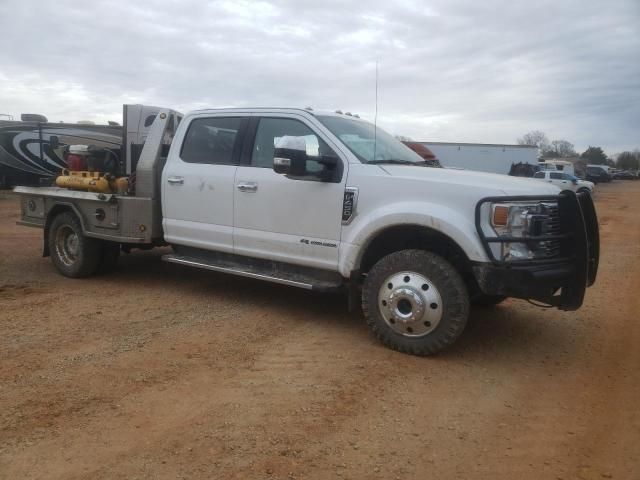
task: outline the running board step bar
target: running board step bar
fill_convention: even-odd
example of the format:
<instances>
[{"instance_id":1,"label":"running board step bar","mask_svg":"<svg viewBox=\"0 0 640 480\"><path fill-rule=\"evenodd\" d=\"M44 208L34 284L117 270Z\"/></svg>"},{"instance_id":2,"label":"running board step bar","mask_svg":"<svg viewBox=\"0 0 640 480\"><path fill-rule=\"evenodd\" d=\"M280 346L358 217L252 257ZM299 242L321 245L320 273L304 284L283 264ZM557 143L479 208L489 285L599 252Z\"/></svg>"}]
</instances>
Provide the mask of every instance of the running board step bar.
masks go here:
<instances>
[{"instance_id":1,"label":"running board step bar","mask_svg":"<svg viewBox=\"0 0 640 480\"><path fill-rule=\"evenodd\" d=\"M205 269L250 278L316 291L334 291L340 289L343 284L340 278L333 279L319 278L305 272L287 272L286 267L275 268L269 261L267 269L259 260L257 265L244 264L215 258L204 258L197 256L174 254L162 255L162 260L171 263Z\"/></svg>"}]
</instances>

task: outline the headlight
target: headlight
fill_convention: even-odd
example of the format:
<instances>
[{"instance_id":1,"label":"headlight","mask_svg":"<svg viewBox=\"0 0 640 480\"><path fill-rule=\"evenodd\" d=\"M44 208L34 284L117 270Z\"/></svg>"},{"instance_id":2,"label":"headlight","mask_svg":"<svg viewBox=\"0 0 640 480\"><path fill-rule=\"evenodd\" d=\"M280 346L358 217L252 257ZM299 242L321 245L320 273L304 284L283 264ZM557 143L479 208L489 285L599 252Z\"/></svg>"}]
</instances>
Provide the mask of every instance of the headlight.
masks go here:
<instances>
[{"instance_id":1,"label":"headlight","mask_svg":"<svg viewBox=\"0 0 640 480\"><path fill-rule=\"evenodd\" d=\"M490 208L485 210L488 217L485 225L489 225L493 232L488 232L491 237L505 238L505 242L491 242L490 247L495 257L507 261L532 259L548 256L550 241L539 240L541 236L555 233L552 229L556 225L553 220L553 215L557 210L557 205L553 203L509 202L511 203L491 203ZM525 241L509 241L509 237L515 240L524 239ZM533 237L531 241L526 241L529 237Z\"/></svg>"}]
</instances>

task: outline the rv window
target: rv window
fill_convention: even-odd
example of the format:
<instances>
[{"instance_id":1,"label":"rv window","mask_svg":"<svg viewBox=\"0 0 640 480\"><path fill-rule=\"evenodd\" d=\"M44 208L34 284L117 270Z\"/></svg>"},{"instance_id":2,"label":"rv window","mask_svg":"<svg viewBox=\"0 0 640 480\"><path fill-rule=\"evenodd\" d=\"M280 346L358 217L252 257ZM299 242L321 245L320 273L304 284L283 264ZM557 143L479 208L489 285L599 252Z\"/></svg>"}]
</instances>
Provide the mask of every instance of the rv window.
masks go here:
<instances>
[{"instance_id":1,"label":"rv window","mask_svg":"<svg viewBox=\"0 0 640 480\"><path fill-rule=\"evenodd\" d=\"M561 173L554 172L550 172L550 178L553 179L560 180L563 178L563 174Z\"/></svg>"},{"instance_id":2,"label":"rv window","mask_svg":"<svg viewBox=\"0 0 640 480\"><path fill-rule=\"evenodd\" d=\"M144 124L145 127L148 127L152 125L156 117L156 114L154 114L146 117Z\"/></svg>"},{"instance_id":3,"label":"rv window","mask_svg":"<svg viewBox=\"0 0 640 480\"><path fill-rule=\"evenodd\" d=\"M536 172L533 178L540 179L545 177L545 173L543 172Z\"/></svg>"}]
</instances>

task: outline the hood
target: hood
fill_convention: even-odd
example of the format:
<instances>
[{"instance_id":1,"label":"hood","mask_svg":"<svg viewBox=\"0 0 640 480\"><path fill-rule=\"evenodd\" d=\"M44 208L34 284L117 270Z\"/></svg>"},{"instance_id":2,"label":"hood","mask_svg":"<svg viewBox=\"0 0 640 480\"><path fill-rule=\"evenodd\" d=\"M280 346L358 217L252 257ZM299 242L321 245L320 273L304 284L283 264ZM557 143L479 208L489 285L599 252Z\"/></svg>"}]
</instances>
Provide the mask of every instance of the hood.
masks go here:
<instances>
[{"instance_id":1,"label":"hood","mask_svg":"<svg viewBox=\"0 0 640 480\"><path fill-rule=\"evenodd\" d=\"M497 190L505 195L556 195L560 192L560 188L552 184L528 178L516 177L506 175L464 170L441 168L431 168L422 166L400 165L391 165L379 164L381 168L391 176L451 185L453 187L483 187L487 189L487 197Z\"/></svg>"},{"instance_id":2,"label":"hood","mask_svg":"<svg viewBox=\"0 0 640 480\"><path fill-rule=\"evenodd\" d=\"M594 183L589 181L578 179L578 185L585 186L591 188L593 188L594 187Z\"/></svg>"}]
</instances>

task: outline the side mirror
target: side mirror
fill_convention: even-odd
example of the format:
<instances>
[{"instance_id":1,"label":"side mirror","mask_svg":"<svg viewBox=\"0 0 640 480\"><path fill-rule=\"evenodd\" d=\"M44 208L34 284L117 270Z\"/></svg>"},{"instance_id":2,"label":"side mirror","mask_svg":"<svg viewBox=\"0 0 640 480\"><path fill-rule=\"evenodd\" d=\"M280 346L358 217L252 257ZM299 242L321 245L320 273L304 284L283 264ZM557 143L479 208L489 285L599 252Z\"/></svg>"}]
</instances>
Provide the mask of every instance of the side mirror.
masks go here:
<instances>
[{"instance_id":1,"label":"side mirror","mask_svg":"<svg viewBox=\"0 0 640 480\"><path fill-rule=\"evenodd\" d=\"M276 173L297 178L307 177L307 179L313 178L325 182L329 182L333 179L335 170L339 164L339 158L334 156L328 155L317 157L309 157L305 154L293 154L290 152L279 152L276 148L276 155L273 160L273 169ZM321 165L321 169L309 169L307 162L309 162L313 165Z\"/></svg>"},{"instance_id":2,"label":"side mirror","mask_svg":"<svg viewBox=\"0 0 640 480\"><path fill-rule=\"evenodd\" d=\"M572 183L575 185L579 184L578 183L578 180L576 179L572 179Z\"/></svg>"},{"instance_id":3,"label":"side mirror","mask_svg":"<svg viewBox=\"0 0 640 480\"><path fill-rule=\"evenodd\" d=\"M330 182L334 178L336 168L340 165L338 156L332 155L308 156L305 138L289 136L284 136L278 142L274 150L273 169L276 173L288 176L295 179L318 180L324 182Z\"/></svg>"},{"instance_id":4,"label":"side mirror","mask_svg":"<svg viewBox=\"0 0 640 480\"><path fill-rule=\"evenodd\" d=\"M339 160L339 158L333 155L322 155L318 161L318 163L322 165L328 170L334 170L338 164Z\"/></svg>"},{"instance_id":5,"label":"side mirror","mask_svg":"<svg viewBox=\"0 0 640 480\"><path fill-rule=\"evenodd\" d=\"M273 170L279 174L288 175L290 171L291 167L291 159L282 157L273 157Z\"/></svg>"},{"instance_id":6,"label":"side mirror","mask_svg":"<svg viewBox=\"0 0 640 480\"><path fill-rule=\"evenodd\" d=\"M322 166L322 170L316 172L317 178L324 182L330 182L334 179L335 175L336 168L338 167L340 161L339 158L333 155L322 155L317 161L318 164Z\"/></svg>"},{"instance_id":7,"label":"side mirror","mask_svg":"<svg viewBox=\"0 0 640 480\"><path fill-rule=\"evenodd\" d=\"M304 139L300 137L288 136L282 136L279 140L274 150L273 168L276 173L285 175L304 176L306 172L307 153L306 152L306 143Z\"/></svg>"},{"instance_id":8,"label":"side mirror","mask_svg":"<svg viewBox=\"0 0 640 480\"><path fill-rule=\"evenodd\" d=\"M307 175L307 170L306 166L307 160L307 153L294 150L276 148L274 153L273 168L276 173L301 177Z\"/></svg>"}]
</instances>

